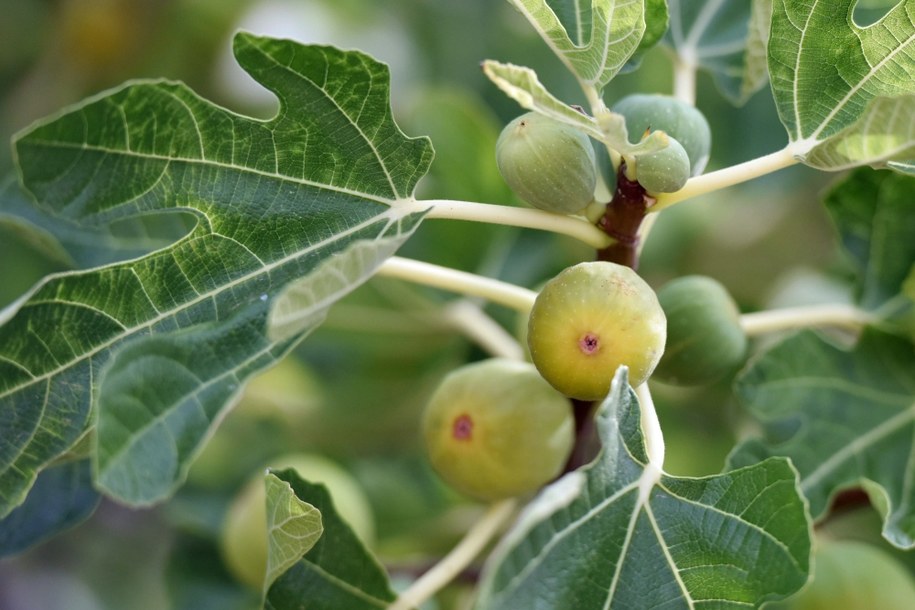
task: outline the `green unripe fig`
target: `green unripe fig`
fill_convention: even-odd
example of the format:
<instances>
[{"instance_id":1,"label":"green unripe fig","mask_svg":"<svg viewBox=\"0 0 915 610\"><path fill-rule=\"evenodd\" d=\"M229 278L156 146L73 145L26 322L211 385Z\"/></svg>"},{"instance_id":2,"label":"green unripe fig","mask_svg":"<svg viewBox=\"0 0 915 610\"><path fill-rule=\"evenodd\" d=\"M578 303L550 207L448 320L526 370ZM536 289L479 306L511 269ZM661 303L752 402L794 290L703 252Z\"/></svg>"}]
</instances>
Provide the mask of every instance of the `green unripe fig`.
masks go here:
<instances>
[{"instance_id":1,"label":"green unripe fig","mask_svg":"<svg viewBox=\"0 0 915 610\"><path fill-rule=\"evenodd\" d=\"M532 360L541 375L554 387L565 395L582 400L599 400L608 394L612 379L618 367L625 364L629 369L629 382L634 387L646 381L654 369L664 349L666 330L665 316L653 290L631 268L609 262L586 262L568 268L547 283L536 298L529 320L528 341Z\"/></svg>"},{"instance_id":2,"label":"green unripe fig","mask_svg":"<svg viewBox=\"0 0 915 610\"><path fill-rule=\"evenodd\" d=\"M547 383L530 363L499 359L491 359L461 367L446 376L431 398L424 413L422 425L426 451L432 466L449 485L468 496L487 501L521 495L535 491L561 473L574 444L574 423L570 402Z\"/></svg>"},{"instance_id":3,"label":"green unripe fig","mask_svg":"<svg viewBox=\"0 0 915 610\"><path fill-rule=\"evenodd\" d=\"M245 484L230 505L223 523L220 541L223 558L230 572L240 581L256 589L262 588L267 563L267 532L266 497L263 468L259 471ZM321 456L309 454L290 454L272 459L265 467L276 469L294 468L301 478L313 483L321 483L327 487L337 511L363 541L371 544L374 539L374 520L368 500L358 483L344 468Z\"/></svg>"},{"instance_id":4,"label":"green unripe fig","mask_svg":"<svg viewBox=\"0 0 915 610\"><path fill-rule=\"evenodd\" d=\"M654 373L654 377L659 380L682 385L700 385L712 383L741 365L745 359L747 348L747 338L740 324L738 307L724 286L712 278L704 276L684 276L667 283L656 293L667 320L667 337L665 351Z\"/></svg>"},{"instance_id":5,"label":"green unripe fig","mask_svg":"<svg viewBox=\"0 0 915 610\"><path fill-rule=\"evenodd\" d=\"M579 212L592 201L596 184L596 160L591 142L585 134L571 126L534 112L530 112L513 119L501 132L496 145L496 158L498 167L505 181L518 196L533 207L552 212L570 214Z\"/></svg>"},{"instance_id":6,"label":"green unripe fig","mask_svg":"<svg viewBox=\"0 0 915 610\"><path fill-rule=\"evenodd\" d=\"M854 541L822 541L814 551L812 580L796 595L776 606L773 610L849 610L902 609L915 607L915 581L901 563L879 548L866 543Z\"/></svg>"},{"instance_id":7,"label":"green unripe fig","mask_svg":"<svg viewBox=\"0 0 915 610\"><path fill-rule=\"evenodd\" d=\"M691 167L689 175L694 176L701 174L707 163L710 154L711 140L711 131L704 115L696 108L673 97L655 94L633 94L622 99L615 104L612 110L624 116L630 140L637 142L646 131L663 131L678 141L687 153Z\"/></svg>"},{"instance_id":8,"label":"green unripe fig","mask_svg":"<svg viewBox=\"0 0 915 610\"><path fill-rule=\"evenodd\" d=\"M637 156L634 170L636 178L649 194L670 193L680 190L686 183L689 178L690 163L686 152L679 142L672 137L668 137L668 145L661 150L651 153Z\"/></svg>"}]
</instances>

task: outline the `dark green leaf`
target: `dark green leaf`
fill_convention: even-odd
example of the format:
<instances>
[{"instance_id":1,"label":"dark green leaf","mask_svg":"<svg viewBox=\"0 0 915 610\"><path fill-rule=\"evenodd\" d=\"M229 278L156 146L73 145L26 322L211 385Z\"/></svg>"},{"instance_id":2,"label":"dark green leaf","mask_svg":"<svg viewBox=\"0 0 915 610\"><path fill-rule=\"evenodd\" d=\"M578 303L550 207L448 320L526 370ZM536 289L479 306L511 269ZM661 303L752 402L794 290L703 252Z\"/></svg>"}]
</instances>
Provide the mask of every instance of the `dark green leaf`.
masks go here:
<instances>
[{"instance_id":1,"label":"dark green leaf","mask_svg":"<svg viewBox=\"0 0 915 610\"><path fill-rule=\"evenodd\" d=\"M870 482L882 488L887 507L883 535L901 549L915 547L915 371L915 349L909 341L868 330L853 351L844 351L825 342L812 332L805 332L784 340L763 354L738 380L738 392L748 408L764 424L765 438L743 442L732 455L729 464L736 466L751 464L774 455L790 457L801 475L801 489L809 501L812 517L819 518L827 512L831 498L840 490Z\"/></svg>"},{"instance_id":2,"label":"dark green leaf","mask_svg":"<svg viewBox=\"0 0 915 610\"><path fill-rule=\"evenodd\" d=\"M479 609L582 610L613 608L758 608L763 602L786 597L804 585L809 567L810 533L804 503L797 488L797 474L785 459L775 459L720 475L696 479L670 477L648 467L640 425L640 407L621 369L598 415L598 429L604 447L597 459L582 470L571 473L545 489L525 510L518 522L492 554L484 570Z\"/></svg>"},{"instance_id":3,"label":"dark green leaf","mask_svg":"<svg viewBox=\"0 0 915 610\"><path fill-rule=\"evenodd\" d=\"M915 177L888 171L879 171L863 168L850 174L846 179L834 186L825 199L825 204L837 227L844 247L854 263L859 277L858 289L860 304L867 309L876 309L899 294L904 281L915 264Z\"/></svg>"},{"instance_id":4,"label":"dark green leaf","mask_svg":"<svg viewBox=\"0 0 915 610\"><path fill-rule=\"evenodd\" d=\"M31 493L25 502L0 521L0 557L18 553L62 531L81 523L93 513L101 498L92 485L90 465L88 459L66 463L46 470L38 478Z\"/></svg>"}]
</instances>

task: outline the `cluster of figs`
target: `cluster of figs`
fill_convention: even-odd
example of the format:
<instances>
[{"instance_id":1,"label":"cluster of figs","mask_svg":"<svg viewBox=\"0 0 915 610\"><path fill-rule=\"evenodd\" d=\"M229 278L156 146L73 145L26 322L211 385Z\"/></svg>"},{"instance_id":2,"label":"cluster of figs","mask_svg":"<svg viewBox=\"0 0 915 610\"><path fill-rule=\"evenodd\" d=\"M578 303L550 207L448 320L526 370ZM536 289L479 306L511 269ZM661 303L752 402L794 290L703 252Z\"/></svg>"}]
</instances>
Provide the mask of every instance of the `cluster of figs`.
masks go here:
<instances>
[{"instance_id":1,"label":"cluster of figs","mask_svg":"<svg viewBox=\"0 0 915 610\"><path fill-rule=\"evenodd\" d=\"M530 362L494 358L465 365L446 376L429 401L423 417L423 435L429 460L441 477L455 489L471 497L486 501L530 494L563 473L576 442L573 401L599 401L606 397L617 368L627 366L629 382L635 388L652 377L663 382L691 386L710 384L735 371L744 362L748 342L739 322L739 309L724 286L706 276L684 276L669 282L656 293L632 268L609 262L581 262L564 270L542 287L531 310L525 332ZM582 215L594 202L601 157L610 159L605 148L574 127L533 111L513 119L503 130L496 144L496 160L501 174L513 191L530 206L557 214ZM689 178L702 172L710 155L711 134L706 119L697 109L669 96L638 94L621 99L612 110L624 117L628 133L640 138L661 130L668 145L653 152L625 157L627 179L637 181L649 195L680 190Z\"/></svg>"}]
</instances>

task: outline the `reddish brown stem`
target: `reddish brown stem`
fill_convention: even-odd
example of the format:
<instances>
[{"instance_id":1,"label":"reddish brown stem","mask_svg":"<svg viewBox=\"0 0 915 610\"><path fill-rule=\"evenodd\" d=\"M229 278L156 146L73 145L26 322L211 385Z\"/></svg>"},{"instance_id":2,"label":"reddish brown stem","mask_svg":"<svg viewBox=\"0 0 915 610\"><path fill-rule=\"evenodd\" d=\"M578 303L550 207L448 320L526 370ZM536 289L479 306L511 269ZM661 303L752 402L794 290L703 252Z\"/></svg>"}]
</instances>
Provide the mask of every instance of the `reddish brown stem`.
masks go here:
<instances>
[{"instance_id":1,"label":"reddish brown stem","mask_svg":"<svg viewBox=\"0 0 915 610\"><path fill-rule=\"evenodd\" d=\"M572 405L575 424L575 443L571 454L562 473L570 472L590 462L596 456L600 446L595 427L594 414L596 403L574 399Z\"/></svg>"},{"instance_id":2,"label":"reddish brown stem","mask_svg":"<svg viewBox=\"0 0 915 610\"><path fill-rule=\"evenodd\" d=\"M603 216L596 225L614 239L614 243L606 248L597 251L597 260L613 262L637 269L638 263L639 229L649 207L654 204L655 199L647 195L643 187L637 182L627 179L624 172L625 164L621 164L617 174L617 184L613 198L609 203Z\"/></svg>"}]
</instances>

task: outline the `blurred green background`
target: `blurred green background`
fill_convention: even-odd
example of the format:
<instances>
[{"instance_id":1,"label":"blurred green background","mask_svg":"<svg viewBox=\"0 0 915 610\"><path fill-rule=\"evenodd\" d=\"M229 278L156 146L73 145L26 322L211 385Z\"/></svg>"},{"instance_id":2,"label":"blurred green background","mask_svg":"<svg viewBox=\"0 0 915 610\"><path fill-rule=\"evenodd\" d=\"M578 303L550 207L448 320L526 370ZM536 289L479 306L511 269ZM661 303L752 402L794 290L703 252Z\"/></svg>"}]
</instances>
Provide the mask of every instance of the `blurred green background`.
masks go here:
<instances>
[{"instance_id":1,"label":"blurred green background","mask_svg":"<svg viewBox=\"0 0 915 610\"><path fill-rule=\"evenodd\" d=\"M480 508L443 489L422 459L417 442L418 413L440 377L460 363L486 356L440 313L455 296L379 278L334 307L327 322L229 414L179 494L165 506L133 511L105 501L90 521L16 558L0 560L0 607L5 610L211 608L251 608L253 597L227 575L215 544L223 514L233 494L273 456L292 451L326 454L346 467L363 487L374 510L377 539L371 544L394 574L407 580L461 535ZM478 65L486 57L534 67L551 90L570 103L584 103L579 89L539 38L505 1L471 0L0 0L0 134L5 141L32 122L84 97L134 78L181 79L204 96L237 111L268 118L276 102L235 66L230 53L232 32L239 30L364 50L391 65L395 116L407 135L431 135L437 157L417 195L518 205L496 171L493 149L500 127L522 111L485 79ZM819 203L820 194L837 177L798 167L675 207L662 214L645 248L640 271L655 288L679 274L704 273L723 281L746 312L781 305L847 300L849 270L836 249L834 232ZM536 232L445 221L428 221L400 254L535 286L568 265L592 257L588 249L567 239ZM712 474L721 468L725 455L745 426L725 381L713 388L690 392L657 385L655 395L668 444L668 468L673 474ZM788 141L767 88L741 108L730 107L706 74L699 74L697 104L710 120L714 137L709 171L774 151ZM16 223L0 223L0 307L12 301L47 273L67 269L68 263ZM639 71L619 76L607 89L607 104L635 91L671 93L670 59L661 48L650 51ZM487 311L512 333L520 325L512 312L489 306ZM440 607L461 607L467 591L455 586ZM14 171L11 148L0 148L1 175ZM869 523L875 541L880 527Z\"/></svg>"}]
</instances>

